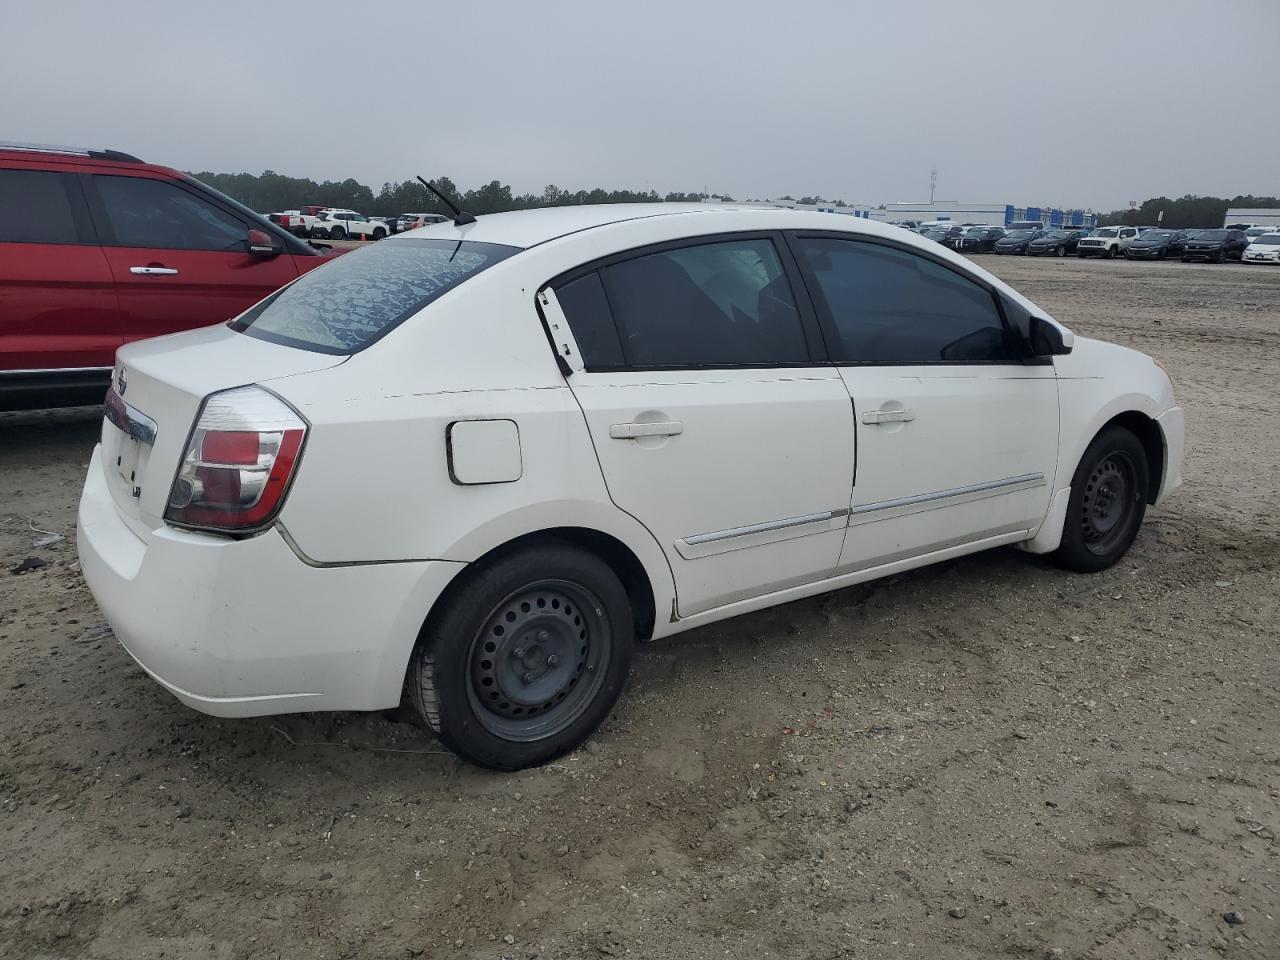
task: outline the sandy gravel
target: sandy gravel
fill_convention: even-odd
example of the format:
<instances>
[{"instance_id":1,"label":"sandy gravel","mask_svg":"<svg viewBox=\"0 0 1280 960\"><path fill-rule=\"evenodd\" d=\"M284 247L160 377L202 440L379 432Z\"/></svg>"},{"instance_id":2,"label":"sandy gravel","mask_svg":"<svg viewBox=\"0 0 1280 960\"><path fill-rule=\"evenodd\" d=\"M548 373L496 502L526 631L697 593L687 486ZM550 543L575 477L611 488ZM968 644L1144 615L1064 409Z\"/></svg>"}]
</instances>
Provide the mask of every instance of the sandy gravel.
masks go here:
<instances>
[{"instance_id":1,"label":"sandy gravel","mask_svg":"<svg viewBox=\"0 0 1280 960\"><path fill-rule=\"evenodd\" d=\"M74 509L97 427L96 410L0 416L0 956L7 958L597 958L991 958L1280 958L1280 469L1280 269L985 258L985 262L1077 330L1148 350L1170 366L1189 419L1188 485L1167 507L1153 512L1130 557L1102 576L1071 575L1007 549L731 621L641 650L630 690L592 748L539 771L500 776L460 764L419 728L395 716L331 715L220 722L188 711L143 675L107 632L74 564ZM24 575L8 572L29 556L48 564ZM67 538L36 549L44 530Z\"/></svg>"}]
</instances>

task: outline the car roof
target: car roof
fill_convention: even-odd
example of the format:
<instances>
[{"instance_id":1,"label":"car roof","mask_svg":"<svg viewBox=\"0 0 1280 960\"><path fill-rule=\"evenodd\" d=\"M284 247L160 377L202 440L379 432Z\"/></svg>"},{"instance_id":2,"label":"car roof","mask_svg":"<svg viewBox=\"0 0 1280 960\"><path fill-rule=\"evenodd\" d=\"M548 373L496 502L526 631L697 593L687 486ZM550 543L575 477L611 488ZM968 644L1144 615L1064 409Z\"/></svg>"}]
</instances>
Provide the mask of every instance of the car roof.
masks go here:
<instances>
[{"instance_id":1,"label":"car roof","mask_svg":"<svg viewBox=\"0 0 1280 960\"><path fill-rule=\"evenodd\" d=\"M401 236L429 239L469 240L527 248L575 233L625 222L658 217L693 216L700 218L699 232L725 232L740 229L833 229L901 237L904 228L852 215L780 208L736 206L732 204L670 203L642 203L559 206L478 216L476 222L459 227L451 221L429 225L409 232ZM769 227L761 227L762 220L768 221Z\"/></svg>"}]
</instances>

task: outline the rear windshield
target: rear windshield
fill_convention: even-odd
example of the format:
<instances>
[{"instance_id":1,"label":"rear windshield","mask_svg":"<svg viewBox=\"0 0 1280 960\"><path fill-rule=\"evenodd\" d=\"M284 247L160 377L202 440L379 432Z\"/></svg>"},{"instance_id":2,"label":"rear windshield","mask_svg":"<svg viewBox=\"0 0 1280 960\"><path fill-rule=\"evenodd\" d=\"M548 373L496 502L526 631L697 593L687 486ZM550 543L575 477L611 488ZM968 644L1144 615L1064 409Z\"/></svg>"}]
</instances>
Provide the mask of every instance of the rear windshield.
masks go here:
<instances>
[{"instance_id":1,"label":"rear windshield","mask_svg":"<svg viewBox=\"0 0 1280 960\"><path fill-rule=\"evenodd\" d=\"M306 274L231 323L233 328L258 338L318 352L341 355L355 353L373 343L417 311L471 277L517 252L519 248L496 244L465 241L408 238L389 239L342 256Z\"/></svg>"}]
</instances>

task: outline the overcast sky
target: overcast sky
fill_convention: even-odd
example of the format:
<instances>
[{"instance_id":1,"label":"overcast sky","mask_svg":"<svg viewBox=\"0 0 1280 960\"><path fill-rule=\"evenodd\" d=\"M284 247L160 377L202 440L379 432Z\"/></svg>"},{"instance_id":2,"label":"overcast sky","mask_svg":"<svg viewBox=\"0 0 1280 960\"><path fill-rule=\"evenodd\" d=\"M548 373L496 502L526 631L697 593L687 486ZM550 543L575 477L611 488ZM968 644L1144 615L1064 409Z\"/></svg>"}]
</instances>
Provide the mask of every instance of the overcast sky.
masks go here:
<instances>
[{"instance_id":1,"label":"overcast sky","mask_svg":"<svg viewBox=\"0 0 1280 960\"><path fill-rule=\"evenodd\" d=\"M384 181L445 174L465 188L499 178L521 193L556 186L726 192L738 198L809 194L872 203L928 199L930 168L938 167L937 198L1110 209L1160 194L1280 195L1280 0L1079 0L1057 3L993 0L679 2L396 2L345 0L164 3L43 1L6 4L0 65L0 139L112 147L181 169L356 179L378 189Z\"/></svg>"}]
</instances>

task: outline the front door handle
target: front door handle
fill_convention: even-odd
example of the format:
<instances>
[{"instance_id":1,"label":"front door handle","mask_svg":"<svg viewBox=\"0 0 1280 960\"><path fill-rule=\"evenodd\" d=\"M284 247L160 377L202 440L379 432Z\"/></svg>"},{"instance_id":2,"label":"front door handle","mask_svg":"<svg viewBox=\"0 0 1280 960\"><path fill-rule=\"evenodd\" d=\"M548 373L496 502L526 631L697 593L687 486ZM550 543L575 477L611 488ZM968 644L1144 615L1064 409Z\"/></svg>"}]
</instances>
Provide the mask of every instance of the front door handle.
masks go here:
<instances>
[{"instance_id":1,"label":"front door handle","mask_svg":"<svg viewBox=\"0 0 1280 960\"><path fill-rule=\"evenodd\" d=\"M681 421L660 421L658 422L633 422L611 425L609 429L609 437L615 439L631 439L654 436L673 436L681 434L684 428Z\"/></svg>"},{"instance_id":2,"label":"front door handle","mask_svg":"<svg viewBox=\"0 0 1280 960\"><path fill-rule=\"evenodd\" d=\"M913 411L906 409L900 410L880 410L863 412L862 423L870 425L899 422L909 422L915 420L915 415Z\"/></svg>"},{"instance_id":3,"label":"front door handle","mask_svg":"<svg viewBox=\"0 0 1280 960\"><path fill-rule=\"evenodd\" d=\"M156 276L159 275L177 275L179 271L175 268L171 268L153 265L151 266L134 266L130 267L130 273L136 275Z\"/></svg>"}]
</instances>

